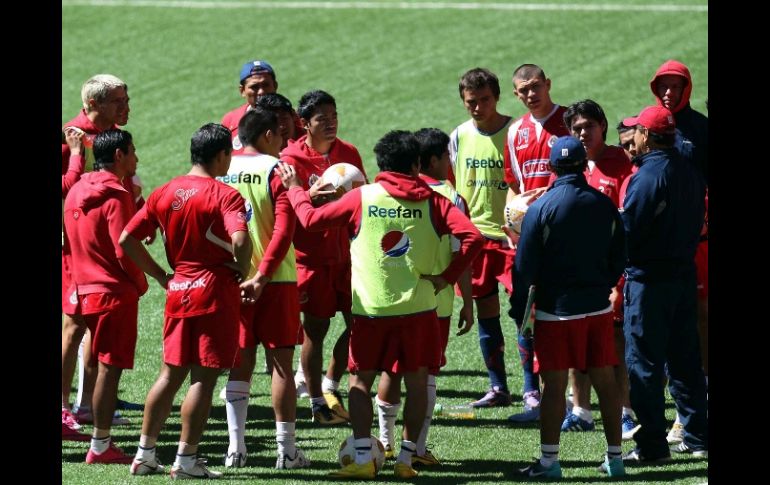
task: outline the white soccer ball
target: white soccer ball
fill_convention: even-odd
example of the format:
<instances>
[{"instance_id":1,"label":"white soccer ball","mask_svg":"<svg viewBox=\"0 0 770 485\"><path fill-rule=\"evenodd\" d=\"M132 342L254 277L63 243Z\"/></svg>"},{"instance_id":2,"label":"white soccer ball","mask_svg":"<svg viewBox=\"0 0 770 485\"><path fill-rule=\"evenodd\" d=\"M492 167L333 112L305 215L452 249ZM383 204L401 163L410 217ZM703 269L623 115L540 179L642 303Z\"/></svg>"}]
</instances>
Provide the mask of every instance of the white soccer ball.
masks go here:
<instances>
[{"instance_id":1,"label":"white soccer ball","mask_svg":"<svg viewBox=\"0 0 770 485\"><path fill-rule=\"evenodd\" d=\"M506 204L504 211L505 224L516 234L521 234L521 226L525 215L530 205L542 195L547 190L547 186L529 190L515 196Z\"/></svg>"},{"instance_id":2,"label":"white soccer ball","mask_svg":"<svg viewBox=\"0 0 770 485\"><path fill-rule=\"evenodd\" d=\"M342 441L340 445L338 454L339 462L343 467L355 461L355 438L351 435ZM385 461L385 449L383 445L378 439L373 436L370 436L371 444L371 453L378 471L382 469Z\"/></svg>"},{"instance_id":3,"label":"white soccer ball","mask_svg":"<svg viewBox=\"0 0 770 485\"><path fill-rule=\"evenodd\" d=\"M366 180L363 173L354 165L347 163L338 163L330 166L321 176L321 186L331 186L336 192L336 198L339 198L347 192L365 184Z\"/></svg>"}]
</instances>

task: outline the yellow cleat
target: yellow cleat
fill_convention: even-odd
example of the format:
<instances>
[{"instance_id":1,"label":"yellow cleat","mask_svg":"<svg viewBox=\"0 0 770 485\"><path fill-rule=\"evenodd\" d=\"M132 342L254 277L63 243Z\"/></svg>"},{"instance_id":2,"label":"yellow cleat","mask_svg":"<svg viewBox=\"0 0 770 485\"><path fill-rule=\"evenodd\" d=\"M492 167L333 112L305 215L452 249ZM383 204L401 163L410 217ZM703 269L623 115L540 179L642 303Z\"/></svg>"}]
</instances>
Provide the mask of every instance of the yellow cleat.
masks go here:
<instances>
[{"instance_id":1,"label":"yellow cleat","mask_svg":"<svg viewBox=\"0 0 770 485\"><path fill-rule=\"evenodd\" d=\"M373 460L363 464L358 464L354 462L347 465L336 471L328 473L328 477L332 478L353 479L374 479L376 475L376 467Z\"/></svg>"},{"instance_id":2,"label":"yellow cleat","mask_svg":"<svg viewBox=\"0 0 770 485\"><path fill-rule=\"evenodd\" d=\"M314 423L318 423L322 425L331 425L342 424L347 423L347 420L340 416L324 404L323 406L313 407L313 415L312 420Z\"/></svg>"},{"instance_id":3,"label":"yellow cleat","mask_svg":"<svg viewBox=\"0 0 770 485\"><path fill-rule=\"evenodd\" d=\"M350 421L350 417L348 411L344 407L341 396L338 391L324 392L323 396L329 408L333 411L339 416L343 418L347 421Z\"/></svg>"},{"instance_id":4,"label":"yellow cleat","mask_svg":"<svg viewBox=\"0 0 770 485\"><path fill-rule=\"evenodd\" d=\"M394 458L395 455L393 450L390 444L389 444L385 446L385 454L384 452L385 459L390 459Z\"/></svg>"},{"instance_id":5,"label":"yellow cleat","mask_svg":"<svg viewBox=\"0 0 770 485\"><path fill-rule=\"evenodd\" d=\"M425 454L421 456L416 454L412 455L412 466L420 465L423 466L433 466L440 465L439 461L430 451L426 450Z\"/></svg>"},{"instance_id":6,"label":"yellow cleat","mask_svg":"<svg viewBox=\"0 0 770 485\"><path fill-rule=\"evenodd\" d=\"M394 474L396 478L406 479L413 478L418 476L418 472L408 465L400 462L397 462L394 467Z\"/></svg>"}]
</instances>

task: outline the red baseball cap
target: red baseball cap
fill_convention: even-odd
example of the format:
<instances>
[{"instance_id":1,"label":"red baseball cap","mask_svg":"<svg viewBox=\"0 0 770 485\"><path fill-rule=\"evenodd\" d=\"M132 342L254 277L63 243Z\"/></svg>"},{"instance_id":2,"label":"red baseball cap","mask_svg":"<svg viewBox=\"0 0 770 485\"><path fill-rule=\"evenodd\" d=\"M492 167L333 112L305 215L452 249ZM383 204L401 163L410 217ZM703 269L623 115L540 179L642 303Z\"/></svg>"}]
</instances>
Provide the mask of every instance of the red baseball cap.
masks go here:
<instances>
[{"instance_id":1,"label":"red baseball cap","mask_svg":"<svg viewBox=\"0 0 770 485\"><path fill-rule=\"evenodd\" d=\"M675 122L672 113L666 108L662 106L657 105L645 107L636 117L630 117L623 119L623 125L630 126L640 125L655 133L664 134L671 134L675 132Z\"/></svg>"}]
</instances>

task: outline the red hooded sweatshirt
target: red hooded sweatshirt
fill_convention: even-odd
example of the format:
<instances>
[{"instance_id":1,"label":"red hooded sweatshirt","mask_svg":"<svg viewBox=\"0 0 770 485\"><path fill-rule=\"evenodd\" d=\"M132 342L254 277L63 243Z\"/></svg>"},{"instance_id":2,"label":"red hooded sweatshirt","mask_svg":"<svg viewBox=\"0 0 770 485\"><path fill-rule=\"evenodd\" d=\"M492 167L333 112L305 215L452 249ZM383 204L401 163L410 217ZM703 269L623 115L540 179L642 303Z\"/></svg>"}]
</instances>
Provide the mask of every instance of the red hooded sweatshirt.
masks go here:
<instances>
[{"instance_id":1,"label":"red hooded sweatshirt","mask_svg":"<svg viewBox=\"0 0 770 485\"><path fill-rule=\"evenodd\" d=\"M441 275L449 284L454 284L466 267L468 267L482 248L483 238L480 233L467 217L447 198L431 189L424 180L404 174L393 172L382 172L375 177L375 183L379 183L394 198L418 201L429 199L431 219L438 235L451 234L461 241L460 251ZM298 187L293 187L288 192L289 199L296 212L300 224L310 232L323 231L330 228L344 228L347 232L347 236L353 238L358 232L361 221L361 189L355 189L347 193L340 199L317 208L312 206L307 192Z\"/></svg>"},{"instance_id":2,"label":"red hooded sweatshirt","mask_svg":"<svg viewBox=\"0 0 770 485\"><path fill-rule=\"evenodd\" d=\"M294 166L301 181L303 187L306 191L328 167L336 163L349 163L357 167L366 176L362 161L359 153L355 146L338 138L333 143L327 155L321 154L305 143L307 136L304 135L295 141L290 141L287 147L282 151L280 159L285 162ZM350 260L349 247L349 239L342 229L338 227L330 226L327 231L317 233L309 232L300 225L296 225L293 241L296 253L297 263L307 266L318 266L342 263Z\"/></svg>"},{"instance_id":3,"label":"red hooded sweatshirt","mask_svg":"<svg viewBox=\"0 0 770 485\"><path fill-rule=\"evenodd\" d=\"M64 202L64 213L65 235L71 248L71 253L73 261L72 278L80 295L95 293L136 293L138 297L146 292L148 285L144 272L124 253L118 242L121 233L136 211L132 196L116 175L108 171L99 171L84 174L79 182L72 187Z\"/></svg>"},{"instance_id":4,"label":"red hooded sweatshirt","mask_svg":"<svg viewBox=\"0 0 770 485\"><path fill-rule=\"evenodd\" d=\"M650 82L650 87L658 105L664 106L663 101L658 95L656 88L659 77L665 75L675 75L685 78L686 82L679 103L670 109L674 116L676 127L684 138L693 143L692 161L702 174L708 184L708 118L701 113L691 108L689 103L692 90L692 79L688 68L681 62L674 60L668 60L659 67Z\"/></svg>"}]
</instances>

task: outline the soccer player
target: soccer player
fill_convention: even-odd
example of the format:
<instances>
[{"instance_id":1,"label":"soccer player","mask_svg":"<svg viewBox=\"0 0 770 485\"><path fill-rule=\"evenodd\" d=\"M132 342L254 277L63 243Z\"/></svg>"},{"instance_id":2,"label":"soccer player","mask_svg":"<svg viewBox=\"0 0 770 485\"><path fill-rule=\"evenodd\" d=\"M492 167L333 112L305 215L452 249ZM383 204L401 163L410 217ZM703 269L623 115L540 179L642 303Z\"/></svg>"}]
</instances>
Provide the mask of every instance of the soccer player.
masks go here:
<instances>
[{"instance_id":1,"label":"soccer player","mask_svg":"<svg viewBox=\"0 0 770 485\"><path fill-rule=\"evenodd\" d=\"M511 117L499 113L497 109L500 93L499 81L496 75L487 69L477 68L467 71L461 78L459 84L459 94L471 119L457 127L450 135L450 158L454 172L458 193L467 201L471 220L484 237L484 245L480 255L472 263L472 295L476 303L480 347L490 381L490 387L484 396L471 404L476 407L509 406L511 401L505 368L504 349L505 343L500 321L500 306L498 294L498 282L502 283L507 293L511 292L511 271L514 254L501 228L508 186L504 180L503 165L503 153L507 129L511 122Z\"/></svg>"},{"instance_id":2,"label":"soccer player","mask_svg":"<svg viewBox=\"0 0 770 485\"><path fill-rule=\"evenodd\" d=\"M613 477L625 475L621 445L620 406L613 368L618 362L613 336L613 314L609 296L622 271L626 256L624 233L617 208L610 200L588 184L583 174L587 166L586 152L581 142L572 136L557 138L549 155L549 167L557 176L550 189L531 205L524 218L516 258L514 279L516 288L511 299L511 317L520 323L524 314L530 284L536 286L534 336L536 368L543 380L540 439L542 456L520 472L531 478L562 478L559 458L560 424L564 415L568 369L574 368L588 372L598 395L608 448L601 470Z\"/></svg>"},{"instance_id":3,"label":"soccer player","mask_svg":"<svg viewBox=\"0 0 770 485\"><path fill-rule=\"evenodd\" d=\"M294 167L282 163L280 175L284 184L290 187L288 195L300 222L307 230L320 231L332 227L342 227L351 238L352 280L354 317L351 330L349 363L350 379L349 407L356 450L356 461L329 475L334 478L375 478L376 470L371 453L370 429L372 422L372 406L369 392L379 369L394 371L396 366L403 374L407 390L404 414L404 434L394 471L396 478L411 478L418 474L412 467L412 459L425 415L427 392L427 368L439 366L439 349L435 294L456 280L480 249L482 236L465 215L445 197L434 191L419 177L419 144L411 132L391 131L378 141L374 149L380 171L373 183L350 191L337 201L317 208L313 207L310 196L300 185ZM450 234L462 241L458 254L440 276L433 273L441 236Z\"/></svg>"},{"instance_id":4,"label":"soccer player","mask_svg":"<svg viewBox=\"0 0 770 485\"><path fill-rule=\"evenodd\" d=\"M338 389L348 358L348 341L351 318L350 260L348 235L339 227L330 227L322 232L311 232L299 226L295 230L294 239L297 261L297 274L300 303L303 314L304 341L302 345L300 369L295 377L298 387L305 381L311 404L313 421L325 425L341 424L348 420L349 416L343 405ZM342 162L351 163L365 174L361 158L355 146L337 137L338 126L336 100L323 90L313 90L304 94L299 101L298 110L305 134L296 141L291 141L281 155L281 160L294 166L304 188L309 191L315 206L330 201L329 191L317 192L319 178L330 165ZM323 343L329 328L330 320L338 311L342 312L346 327L337 340L326 373L321 381L322 369Z\"/></svg>"},{"instance_id":5,"label":"soccer player","mask_svg":"<svg viewBox=\"0 0 770 485\"><path fill-rule=\"evenodd\" d=\"M167 291L163 335L163 362L158 378L148 393L138 450L130 468L132 476L164 472L156 456L156 440L170 412L174 397L189 373L190 387L181 406L181 434L171 474L172 479L219 478L223 474L207 469L206 461L196 455L209 413L217 378L223 370L235 367L238 348L240 293L238 282L248 274L252 247L247 231L244 201L237 191L213 178L226 174L231 161L232 143L230 131L222 125L209 123L196 130L191 139L191 169L187 175L176 177L153 192L142 209L133 217L121 235L120 244L128 255ZM168 275L139 241L161 228L168 262L174 272Z\"/></svg>"},{"instance_id":6,"label":"soccer player","mask_svg":"<svg viewBox=\"0 0 770 485\"><path fill-rule=\"evenodd\" d=\"M98 133L127 124L130 110L127 84L111 74L98 74L86 80L81 89L82 109L77 116L64 124L62 146L62 200L66 197L68 191L84 172L93 170L94 156L92 146L94 138ZM97 371L96 367L89 366L90 358L90 333L86 332L85 322L76 311L77 299L71 280L72 264L68 247L63 238L62 257L62 304L63 312L62 337L62 439L80 440L79 433L73 433L84 423L92 422L91 402ZM140 206L142 202L140 181L135 174L131 177L125 177L122 182L132 196L132 200ZM69 402L70 389L78 357L80 357L80 368L77 399L72 413ZM144 408L141 404L129 403L118 399L118 408L135 410ZM116 413L113 424L125 424L129 421ZM73 138L80 139L79 148L72 150ZM81 341L83 346L82 354L77 356Z\"/></svg>"},{"instance_id":7,"label":"soccer player","mask_svg":"<svg viewBox=\"0 0 770 485\"><path fill-rule=\"evenodd\" d=\"M636 447L624 456L624 460L654 464L670 460L670 451L708 457L708 429L705 379L701 366L697 332L697 293L695 255L704 219L705 181L698 171L674 149L675 123L671 112L663 106L649 106L634 119L636 125L635 144L637 155L632 161L640 167L630 180L621 213L627 236L628 256L624 294L624 329L626 340L626 362L629 373L631 403L642 427L634 436ZM684 428L683 441L669 450L666 440L664 406L663 373L666 365L669 377L669 389L674 400Z\"/></svg>"},{"instance_id":8,"label":"soccer player","mask_svg":"<svg viewBox=\"0 0 770 485\"><path fill-rule=\"evenodd\" d=\"M289 141L299 137L295 135L296 129L294 117L296 116L291 103L287 98L277 93L271 93L258 97L256 107L262 108L273 112L277 115L279 128L278 129L282 139L282 144L280 148L282 150L287 146Z\"/></svg>"},{"instance_id":9,"label":"soccer player","mask_svg":"<svg viewBox=\"0 0 770 485\"><path fill-rule=\"evenodd\" d=\"M508 194L509 201L514 194L533 189L547 186L551 175L548 165L551 147L558 137L570 135L563 119L565 108L554 103L550 98L551 81L545 74L542 68L533 64L522 64L514 70L512 82L515 94L529 111L512 124L508 131L504 154L505 180L511 188ZM533 371L533 340L520 334L517 340L524 374L523 394L524 412L510 416L509 420L513 422L527 422L539 419L539 408L540 396L538 375Z\"/></svg>"},{"instance_id":10,"label":"soccer player","mask_svg":"<svg viewBox=\"0 0 770 485\"><path fill-rule=\"evenodd\" d=\"M130 463L133 458L112 444L110 432L122 370L133 368L137 331L138 299L149 288L144 274L125 254L117 243L122 230L136 211L133 196L121 182L135 174L138 161L131 134L117 129L100 132L93 140L94 172L86 173L70 190L64 202L65 237L70 248L73 265L71 276L75 287L79 312L92 335L90 356L98 361L98 370L92 401L94 427L90 447L85 460L89 464L99 463L103 464Z\"/></svg>"},{"instance_id":11,"label":"soccer player","mask_svg":"<svg viewBox=\"0 0 770 485\"><path fill-rule=\"evenodd\" d=\"M278 83L273 67L265 60L255 60L244 63L240 71L238 88L240 95L246 100L245 104L226 113L220 122L232 132L233 155L242 154L243 147L238 136L238 126L241 119L246 112L256 107L258 99L266 94L277 93ZM295 127L295 137L303 132L297 114L292 111Z\"/></svg>"},{"instance_id":12,"label":"soccer player","mask_svg":"<svg viewBox=\"0 0 770 485\"><path fill-rule=\"evenodd\" d=\"M447 179L450 168L448 145L450 139L443 131L433 128L424 128L414 133L420 147L420 176L429 186L433 190L445 196L467 215L467 204ZM440 368L446 364L445 353L448 341L454 298L453 288L449 286L436 295L441 349L440 367L428 368L426 416L417 443L416 454L411 458L414 465L439 465L439 460L426 448L428 434L436 401L436 379ZM400 405L401 375L387 372L382 373L375 401L377 405L380 431L380 440L384 445L386 458L394 457L395 439L395 423ZM458 336L467 333L473 325L473 304L470 272L465 270L458 281L458 287L463 298L463 304L458 321ZM435 273L439 274L448 267L454 253L459 247L459 242L455 239L445 236L441 238L441 247L436 260Z\"/></svg>"},{"instance_id":13,"label":"soccer player","mask_svg":"<svg viewBox=\"0 0 770 485\"><path fill-rule=\"evenodd\" d=\"M564 114L564 121L573 136L581 141L586 151L588 160L584 175L589 186L608 196L615 206L619 207L619 190L626 178L631 174L632 164L622 148L605 144L608 125L605 113L599 104L587 98L569 105ZM561 431L590 431L595 427L591 410L590 397L591 380L586 374L575 369L570 369L570 378L573 394L573 407L562 423ZM634 421L628 398L628 376L624 361L615 367L615 374L621 393L623 439L631 439L638 427ZM622 303L622 279L612 290L610 297L613 308L620 310L613 313L615 343L620 355L624 355ZM555 180L555 173L551 180Z\"/></svg>"},{"instance_id":14,"label":"soccer player","mask_svg":"<svg viewBox=\"0 0 770 485\"><path fill-rule=\"evenodd\" d=\"M275 415L278 456L276 464L277 469L308 467L310 462L295 444L296 394L292 366L295 345L301 342L301 330L294 249L291 243L296 219L281 181L274 171L283 142L276 113L258 107L247 112L239 123L238 135L244 148L243 154L233 157L227 174L219 179L239 191L246 201L249 232L254 252L251 256L252 268L249 275L257 305L244 303L241 308L239 342L241 362L239 367L231 369L226 387L226 410L230 442L225 459L225 467L244 467L246 462L245 429L251 380L256 360L256 347L260 343L264 346L267 359L272 365L271 397Z\"/></svg>"}]
</instances>

